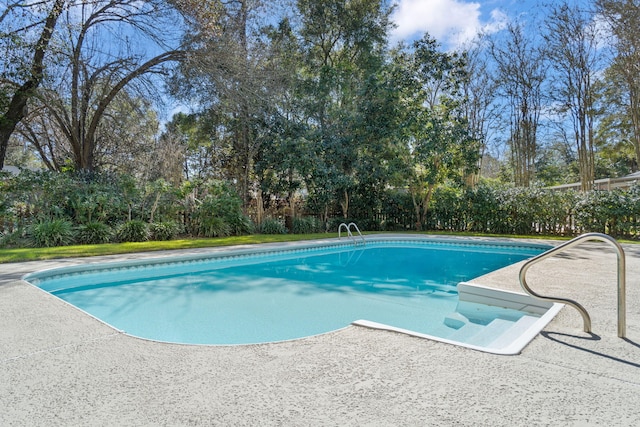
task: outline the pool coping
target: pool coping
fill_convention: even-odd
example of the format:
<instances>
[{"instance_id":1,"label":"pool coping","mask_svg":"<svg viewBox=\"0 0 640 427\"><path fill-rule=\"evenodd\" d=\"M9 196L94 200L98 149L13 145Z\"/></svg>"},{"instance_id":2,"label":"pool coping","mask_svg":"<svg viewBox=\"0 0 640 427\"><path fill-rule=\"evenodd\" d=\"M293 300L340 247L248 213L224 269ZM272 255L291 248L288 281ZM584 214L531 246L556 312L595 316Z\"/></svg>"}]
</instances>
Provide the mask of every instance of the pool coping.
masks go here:
<instances>
[{"instance_id":1,"label":"pool coping","mask_svg":"<svg viewBox=\"0 0 640 427\"><path fill-rule=\"evenodd\" d=\"M359 245L347 240L333 239L321 239L310 241L287 242L283 245L279 243L225 247L218 247L213 251L207 253L191 254L182 254L167 261L166 256L162 256L140 259L120 261L106 261L88 265L84 264L62 267L56 267L40 270L23 275L21 279L35 285L38 283L38 276L44 275L49 276L55 271L60 272L53 277L78 274L82 272L93 271L108 271L122 269L131 269L144 268L149 265L166 264L164 265L197 263L218 260L238 259L263 254L278 254L320 250L328 248L347 248ZM547 249L551 250L552 246L539 243L530 243L524 244L520 242L503 240L490 243L483 239L445 238L436 238L425 236L413 236L406 238L395 235L376 235L365 236L365 241L371 244L382 242L396 242L409 245L414 242L429 243L436 245L465 245L465 240L473 240L475 245L480 244L491 247L509 247Z\"/></svg>"}]
</instances>

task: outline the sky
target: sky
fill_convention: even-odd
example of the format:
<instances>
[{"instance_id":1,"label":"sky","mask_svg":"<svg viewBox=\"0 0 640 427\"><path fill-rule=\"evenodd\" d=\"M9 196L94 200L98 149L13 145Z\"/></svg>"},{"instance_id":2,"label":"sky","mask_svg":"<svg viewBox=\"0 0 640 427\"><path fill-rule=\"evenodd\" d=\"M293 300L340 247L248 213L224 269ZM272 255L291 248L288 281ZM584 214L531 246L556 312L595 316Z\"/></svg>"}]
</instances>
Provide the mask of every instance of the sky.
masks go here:
<instances>
[{"instance_id":1,"label":"sky","mask_svg":"<svg viewBox=\"0 0 640 427\"><path fill-rule=\"evenodd\" d=\"M531 13L539 2L534 0L480 0L476 1L464 0L397 0L397 7L393 14L392 19L397 26L391 37L392 42L420 38L426 31L446 48L454 48L460 46L480 32L494 33L502 28L508 20L522 14Z\"/></svg>"}]
</instances>

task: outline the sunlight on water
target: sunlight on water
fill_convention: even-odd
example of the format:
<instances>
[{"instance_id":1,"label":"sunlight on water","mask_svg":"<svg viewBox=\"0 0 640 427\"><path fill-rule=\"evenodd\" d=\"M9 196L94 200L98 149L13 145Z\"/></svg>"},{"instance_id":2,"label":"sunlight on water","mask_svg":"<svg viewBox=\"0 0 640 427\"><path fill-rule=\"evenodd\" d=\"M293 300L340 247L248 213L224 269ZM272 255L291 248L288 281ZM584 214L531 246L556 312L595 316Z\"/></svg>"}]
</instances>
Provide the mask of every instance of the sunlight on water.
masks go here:
<instances>
[{"instance_id":1,"label":"sunlight on water","mask_svg":"<svg viewBox=\"0 0 640 427\"><path fill-rule=\"evenodd\" d=\"M428 334L442 335L445 317L455 312L458 302L456 284L541 253L542 249L533 247L462 245L397 244L385 242L355 248L347 247L301 252L289 251L278 256L247 256L242 260L220 260L152 266L144 269L117 269L47 277L43 275L36 281L39 286L117 328L135 336L170 342L208 344L231 344L279 341L318 334L342 328L359 318ZM489 315L516 319L523 313L493 307Z\"/></svg>"}]
</instances>

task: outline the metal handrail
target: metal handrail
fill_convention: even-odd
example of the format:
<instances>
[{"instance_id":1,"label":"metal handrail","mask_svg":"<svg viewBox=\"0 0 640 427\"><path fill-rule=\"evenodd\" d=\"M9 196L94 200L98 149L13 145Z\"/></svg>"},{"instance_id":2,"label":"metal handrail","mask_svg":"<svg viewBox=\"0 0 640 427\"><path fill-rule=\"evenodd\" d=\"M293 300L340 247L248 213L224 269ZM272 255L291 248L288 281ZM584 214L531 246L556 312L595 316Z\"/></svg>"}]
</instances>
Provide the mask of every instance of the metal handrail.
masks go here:
<instances>
[{"instance_id":1,"label":"metal handrail","mask_svg":"<svg viewBox=\"0 0 640 427\"><path fill-rule=\"evenodd\" d=\"M366 243L364 237L360 231L357 225L353 222L351 222L348 226L349 230L350 229L352 225L353 226L357 232L362 241L362 244L365 245Z\"/></svg>"},{"instance_id":2,"label":"metal handrail","mask_svg":"<svg viewBox=\"0 0 640 427\"><path fill-rule=\"evenodd\" d=\"M563 303L570 305L579 311L583 318L584 328L584 332L591 333L591 320L589 314L583 306L575 301L566 298L548 297L540 295L531 290L526 281L526 273L529 267L560 252L575 246L583 241L590 240L598 240L610 244L615 248L617 253L618 307L618 337L623 338L626 336L626 276L625 271L626 267L624 250L620 244L614 239L608 235L601 233L586 233L575 238L565 243L547 251L529 260L522 266L519 276L521 287L530 295L536 298L549 301Z\"/></svg>"},{"instance_id":3,"label":"metal handrail","mask_svg":"<svg viewBox=\"0 0 640 427\"><path fill-rule=\"evenodd\" d=\"M345 224L344 222L340 224L338 230L338 237L340 240L341 236L341 229L344 227L346 229L348 236L351 236L351 232L350 232L348 227L346 223Z\"/></svg>"},{"instance_id":4,"label":"metal handrail","mask_svg":"<svg viewBox=\"0 0 640 427\"><path fill-rule=\"evenodd\" d=\"M341 238L341 231L342 227L345 227L348 237L350 237L354 242L354 244L357 244L357 242L351 231L351 227L353 226L362 240L362 244L365 246L366 242L364 238L357 225L353 222L352 222L347 225L346 223L342 223L339 225L338 232L338 238Z\"/></svg>"}]
</instances>

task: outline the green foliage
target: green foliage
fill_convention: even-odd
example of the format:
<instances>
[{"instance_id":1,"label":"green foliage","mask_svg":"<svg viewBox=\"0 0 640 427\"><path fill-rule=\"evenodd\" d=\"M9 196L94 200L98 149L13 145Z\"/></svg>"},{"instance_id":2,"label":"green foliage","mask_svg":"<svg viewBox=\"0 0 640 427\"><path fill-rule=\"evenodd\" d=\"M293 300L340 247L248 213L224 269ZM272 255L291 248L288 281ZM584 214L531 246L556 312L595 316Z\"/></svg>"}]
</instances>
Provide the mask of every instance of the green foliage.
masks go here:
<instances>
[{"instance_id":1,"label":"green foliage","mask_svg":"<svg viewBox=\"0 0 640 427\"><path fill-rule=\"evenodd\" d=\"M634 238L640 237L640 186L636 186L628 190L598 191L582 193L571 191L561 192L537 188L517 188L483 183L472 189L460 190L455 188L443 187L434 192L427 224L427 230L466 231L501 234L542 235L572 235L588 232L603 232L617 237ZM393 224L401 223L392 215L397 215L396 211L387 217L387 227L393 230Z\"/></svg>"},{"instance_id":2,"label":"green foliage","mask_svg":"<svg viewBox=\"0 0 640 427\"><path fill-rule=\"evenodd\" d=\"M158 179L145 185L142 191L142 202L144 207L143 212L148 213L145 217L150 223L161 222L166 220L170 220L174 217L179 206L176 195L177 193L176 189L169 183L163 179Z\"/></svg>"},{"instance_id":3,"label":"green foliage","mask_svg":"<svg viewBox=\"0 0 640 427\"><path fill-rule=\"evenodd\" d=\"M78 226L77 235L76 239L78 243L85 244L101 244L110 242L113 236L113 231L111 227L101 222L94 221Z\"/></svg>"},{"instance_id":4,"label":"green foliage","mask_svg":"<svg viewBox=\"0 0 640 427\"><path fill-rule=\"evenodd\" d=\"M198 223L197 233L199 236L210 237L224 237L229 236L233 233L231 227L223 218L215 216L203 216Z\"/></svg>"},{"instance_id":5,"label":"green foliage","mask_svg":"<svg viewBox=\"0 0 640 427\"><path fill-rule=\"evenodd\" d=\"M292 228L291 232L294 234L307 234L323 232L324 230L324 224L318 219L314 217L303 217L299 218L293 218L292 224Z\"/></svg>"},{"instance_id":6,"label":"green foliage","mask_svg":"<svg viewBox=\"0 0 640 427\"><path fill-rule=\"evenodd\" d=\"M254 226L250 218L243 214L241 210L231 213L224 217L225 221L229 224L232 234L235 235L250 234L253 230Z\"/></svg>"},{"instance_id":7,"label":"green foliage","mask_svg":"<svg viewBox=\"0 0 640 427\"><path fill-rule=\"evenodd\" d=\"M126 185L126 177L108 173L84 172L80 172L67 174L68 180L62 182L63 185L67 185L66 191L67 201L65 212L79 224L95 222L114 223L121 220L128 206L122 196L127 192L122 188Z\"/></svg>"},{"instance_id":8,"label":"green foliage","mask_svg":"<svg viewBox=\"0 0 640 427\"><path fill-rule=\"evenodd\" d=\"M17 248L29 246L29 243L26 235L26 231L22 228L19 228L13 231L5 233L0 233L0 248Z\"/></svg>"},{"instance_id":9,"label":"green foliage","mask_svg":"<svg viewBox=\"0 0 640 427\"><path fill-rule=\"evenodd\" d=\"M461 91L467 78L465 57L457 53L441 53L439 44L426 33L423 38L415 41L410 49L397 50L394 57L398 82L398 87L406 101L403 110L404 131L402 135L405 146L398 148L398 156L403 162L394 169L395 179L408 187L417 219L415 223L417 230L430 221L430 227L441 227L427 217L434 191L447 182L462 182L467 175L474 172L478 162L480 143L473 135L465 115L465 106L466 98Z\"/></svg>"},{"instance_id":10,"label":"green foliage","mask_svg":"<svg viewBox=\"0 0 640 427\"><path fill-rule=\"evenodd\" d=\"M206 237L222 237L252 232L253 224L243 213L241 200L230 186L221 181L190 182L178 188L162 182L162 195L174 194L169 198L148 198L151 193L143 191L145 184L128 181L116 176L97 176L66 174L28 173L23 176L5 178L0 184L0 246L11 248L30 246L56 246L77 243L88 244L122 241L168 240L183 232ZM482 181L474 189L452 184L439 186L433 192L427 216L421 225L427 230L464 231L500 234L547 235L571 235L592 231L608 233L616 237L635 238L640 237L640 185L628 190L601 191L584 193L552 191L540 188L517 188ZM328 221L314 217L293 218L289 231L280 220L272 218L265 219L258 231L264 234L310 234L328 229L335 233L340 222L355 222L363 231L388 230L406 230L415 228L417 217L410 191L381 189L362 181L356 186L350 201L352 215L345 220L338 202L323 206ZM324 205L313 197L307 197L303 208L308 213ZM168 217L150 224L146 221L156 200L155 218ZM128 220L130 207L141 214L138 219ZM119 207L112 213L108 208L110 199Z\"/></svg>"},{"instance_id":11,"label":"green foliage","mask_svg":"<svg viewBox=\"0 0 640 427\"><path fill-rule=\"evenodd\" d=\"M39 172L23 171L18 175L4 180L0 189L4 209L0 209L0 220L18 227L28 226L41 219L66 219L78 225L96 221L111 224L123 221L127 218L128 205L124 198L131 192L127 187L130 185L127 177L113 174L88 172L79 173Z\"/></svg>"},{"instance_id":12,"label":"green foliage","mask_svg":"<svg viewBox=\"0 0 640 427\"><path fill-rule=\"evenodd\" d=\"M291 116L300 116L300 122L306 124L305 136L289 142L304 144L305 152L300 156L292 157L288 164L294 164L297 173L304 177L306 188L319 208L316 212L322 215L335 204L343 216L349 215L350 199L361 181L377 180L375 169L366 165L379 165L384 168L379 156L393 140L390 136L395 128L394 92L386 86L384 53L390 26L389 16L391 12L389 5L378 0L367 0L355 2L302 0L297 3L301 19L300 33L302 61L298 73L302 78L296 87L300 100L298 109Z\"/></svg>"},{"instance_id":13,"label":"green foliage","mask_svg":"<svg viewBox=\"0 0 640 427\"><path fill-rule=\"evenodd\" d=\"M147 241L150 236L147 223L140 220L131 220L119 225L116 229L116 237L119 242L140 242Z\"/></svg>"},{"instance_id":14,"label":"green foliage","mask_svg":"<svg viewBox=\"0 0 640 427\"><path fill-rule=\"evenodd\" d=\"M196 235L208 237L236 235L243 234L250 232L252 227L251 221L242 213L242 201L234 191L226 184L220 181L210 181L206 188L207 194L204 199L193 212L193 230Z\"/></svg>"},{"instance_id":15,"label":"green foliage","mask_svg":"<svg viewBox=\"0 0 640 427\"><path fill-rule=\"evenodd\" d=\"M462 211L462 206L463 200L461 196L461 192L458 188L450 187L439 187L435 190L431 204L431 208L427 223L427 229L444 229L451 228L456 229L461 227L460 223L463 219L460 214Z\"/></svg>"},{"instance_id":16,"label":"green foliage","mask_svg":"<svg viewBox=\"0 0 640 427\"><path fill-rule=\"evenodd\" d=\"M170 240L174 239L180 230L179 226L176 222L172 221L166 221L162 222L156 222L149 224L149 229L151 240L163 241Z\"/></svg>"},{"instance_id":17,"label":"green foliage","mask_svg":"<svg viewBox=\"0 0 640 427\"><path fill-rule=\"evenodd\" d=\"M265 218L260 226L260 234L287 234L287 230L283 222L277 219L271 218Z\"/></svg>"},{"instance_id":18,"label":"green foliage","mask_svg":"<svg viewBox=\"0 0 640 427\"><path fill-rule=\"evenodd\" d=\"M6 246L19 246L24 244L16 230L27 229L44 221L62 220L70 222L77 233L75 241L82 244L102 243L112 241L143 241L148 239L165 240L174 238L179 233L185 232L201 236L225 236L251 233L253 225L251 221L242 211L242 202L231 187L222 181L188 182L177 187L161 179L148 183L136 181L129 176L106 173L76 173L32 172L26 171L17 176L4 176L0 183L0 232L3 236L1 243ZM73 243L73 239L62 239L63 242ZM153 217L153 222L146 224Z\"/></svg>"},{"instance_id":19,"label":"green foliage","mask_svg":"<svg viewBox=\"0 0 640 427\"><path fill-rule=\"evenodd\" d=\"M380 214L381 212L381 230L388 231L404 231L415 228L415 220L411 195L403 191L386 191L382 196Z\"/></svg>"},{"instance_id":20,"label":"green foliage","mask_svg":"<svg viewBox=\"0 0 640 427\"><path fill-rule=\"evenodd\" d=\"M28 238L32 246L37 247L46 247L63 246L71 244L74 240L75 236L73 225L70 221L62 219L55 219L53 220L43 220L30 226L27 233Z\"/></svg>"},{"instance_id":21,"label":"green foliage","mask_svg":"<svg viewBox=\"0 0 640 427\"><path fill-rule=\"evenodd\" d=\"M640 186L636 185L631 190L627 191L616 189L612 191L594 191L589 193L576 204L576 225L580 230L607 233L615 236L636 237L640 236L640 228L637 224L640 220Z\"/></svg>"}]
</instances>

